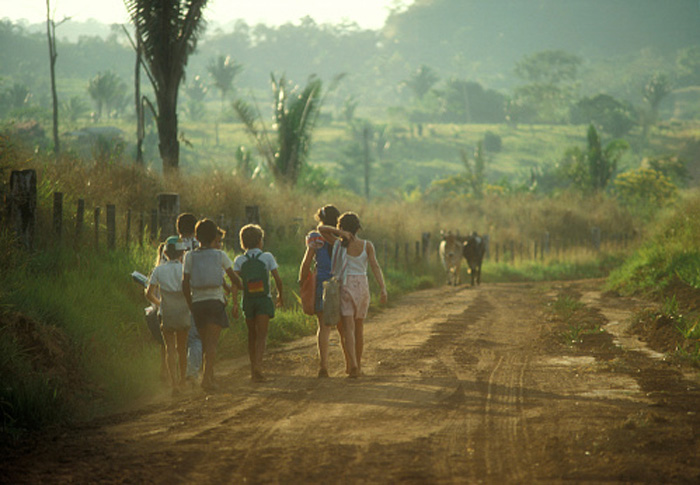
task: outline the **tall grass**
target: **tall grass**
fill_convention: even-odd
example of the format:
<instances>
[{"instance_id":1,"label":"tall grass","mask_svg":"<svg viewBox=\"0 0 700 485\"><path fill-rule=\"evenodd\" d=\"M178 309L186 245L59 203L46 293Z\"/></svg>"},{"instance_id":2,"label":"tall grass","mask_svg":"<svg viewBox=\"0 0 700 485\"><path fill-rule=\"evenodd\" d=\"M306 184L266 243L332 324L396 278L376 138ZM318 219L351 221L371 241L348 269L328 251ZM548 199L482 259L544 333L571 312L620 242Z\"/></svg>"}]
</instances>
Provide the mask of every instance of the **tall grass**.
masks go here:
<instances>
[{"instance_id":1,"label":"tall grass","mask_svg":"<svg viewBox=\"0 0 700 485\"><path fill-rule=\"evenodd\" d=\"M700 229L700 195L696 192L681 203L675 211L668 213L655 224L655 229L647 241L636 251L616 270L611 273L608 283L610 288L625 294L630 294L641 291L662 291L674 282L678 282L696 289L700 288Z\"/></svg>"},{"instance_id":2,"label":"tall grass","mask_svg":"<svg viewBox=\"0 0 700 485\"><path fill-rule=\"evenodd\" d=\"M118 408L157 389L160 352L145 326L143 309L146 305L142 289L129 279L133 269L148 274L153 266L155 246L146 238L136 241L136 215L150 211L159 192L178 192L182 210L231 224L245 220L245 205L258 205L266 234L264 247L276 256L285 288L287 307L277 313L270 326L270 347L315 331L315 319L300 313L296 300L298 267L304 252L304 233L314 227L313 212L322 205L332 202L343 211L351 209L360 214L363 226L361 236L373 241L386 276L390 301L407 292L444 283L444 272L435 258L440 229L491 234L492 240L536 240L542 233L560 231L588 238L590 227L613 228L634 226L633 222L609 200L569 195L550 200L527 195L491 196L484 200L456 199L431 202L397 192L369 201L339 189L319 195L286 187L269 187L265 181L240 178L227 169L206 173L187 173L165 178L149 170L113 161L83 162L64 156L57 162L20 151L5 151L0 158L0 172L6 181L12 168L36 168L39 182L37 246L33 252L20 251L5 231L0 237L0 316L20 312L48 331L67 336L66 352L74 358L80 380L51 376L34 365L33 357L6 331L0 332L0 348L13 359L3 361L2 385L13 392L0 394L0 406L6 426L21 428L70 418L79 400L95 413ZM483 281L536 280L597 276L605 272L610 260L589 251L574 259L506 263L489 260L485 263ZM95 229L88 217L82 241L75 240L74 202L79 198L85 199L87 215L93 208L115 203L117 207L117 250L107 251L103 241L96 248L90 232ZM247 331L241 319L222 334L219 356L226 358L245 354ZM61 241L50 230L53 192L64 192L64 229ZM428 261L420 261L412 251L425 232L432 234ZM133 211L131 245L124 246L125 209ZM232 257L237 235L229 232L225 240ZM25 381L26 393L12 382ZM597 204L601 209L587 209L588 204ZM401 249L397 262L395 248Z\"/></svg>"}]
</instances>

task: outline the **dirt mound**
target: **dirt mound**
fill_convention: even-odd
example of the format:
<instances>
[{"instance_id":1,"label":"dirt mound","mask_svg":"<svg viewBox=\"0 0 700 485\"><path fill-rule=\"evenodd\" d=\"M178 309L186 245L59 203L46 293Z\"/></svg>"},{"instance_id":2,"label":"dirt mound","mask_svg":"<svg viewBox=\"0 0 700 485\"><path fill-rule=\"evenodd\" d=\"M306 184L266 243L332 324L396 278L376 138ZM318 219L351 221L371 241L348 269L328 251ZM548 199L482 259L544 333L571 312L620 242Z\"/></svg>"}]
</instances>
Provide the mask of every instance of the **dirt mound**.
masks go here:
<instances>
[{"instance_id":1,"label":"dirt mound","mask_svg":"<svg viewBox=\"0 0 700 485\"><path fill-rule=\"evenodd\" d=\"M20 313L15 312L0 315L0 331L15 344L25 363L30 365L30 369L21 369L39 373L50 378L54 378L62 381L77 383L81 381L81 377L77 372L77 360L73 345L67 335L60 329L54 326L40 323Z\"/></svg>"},{"instance_id":2,"label":"dirt mound","mask_svg":"<svg viewBox=\"0 0 700 485\"><path fill-rule=\"evenodd\" d=\"M700 316L700 291L676 279L666 288L654 298L658 301L663 301L674 299L677 303L677 314L670 314L661 308L655 309L647 309L637 314L631 329L652 348L657 351L671 354L677 351L691 351L700 343L696 340L683 338L680 328L684 327L687 322L697 321Z\"/></svg>"}]
</instances>

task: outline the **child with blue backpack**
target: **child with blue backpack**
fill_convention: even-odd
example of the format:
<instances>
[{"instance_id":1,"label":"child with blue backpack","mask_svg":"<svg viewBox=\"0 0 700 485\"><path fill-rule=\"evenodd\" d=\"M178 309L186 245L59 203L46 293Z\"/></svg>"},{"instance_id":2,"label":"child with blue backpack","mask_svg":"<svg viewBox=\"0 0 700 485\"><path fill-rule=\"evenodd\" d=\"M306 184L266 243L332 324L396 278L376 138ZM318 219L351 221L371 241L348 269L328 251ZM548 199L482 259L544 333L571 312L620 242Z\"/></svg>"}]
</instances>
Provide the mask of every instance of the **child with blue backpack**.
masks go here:
<instances>
[{"instance_id":1,"label":"child with blue backpack","mask_svg":"<svg viewBox=\"0 0 700 485\"><path fill-rule=\"evenodd\" d=\"M251 379L255 382L261 382L265 380L262 370L262 361L266 343L269 321L275 315L275 304L273 303L270 285L270 273L273 277L277 288L277 307L283 307L283 286L278 270L277 262L271 253L262 251L264 236L264 231L259 225L249 224L240 229L240 243L245 253L235 258L233 266L234 273L241 278L243 285L243 294L242 305L248 331L248 350L251 368ZM233 317L238 318L237 290L233 288Z\"/></svg>"}]
</instances>

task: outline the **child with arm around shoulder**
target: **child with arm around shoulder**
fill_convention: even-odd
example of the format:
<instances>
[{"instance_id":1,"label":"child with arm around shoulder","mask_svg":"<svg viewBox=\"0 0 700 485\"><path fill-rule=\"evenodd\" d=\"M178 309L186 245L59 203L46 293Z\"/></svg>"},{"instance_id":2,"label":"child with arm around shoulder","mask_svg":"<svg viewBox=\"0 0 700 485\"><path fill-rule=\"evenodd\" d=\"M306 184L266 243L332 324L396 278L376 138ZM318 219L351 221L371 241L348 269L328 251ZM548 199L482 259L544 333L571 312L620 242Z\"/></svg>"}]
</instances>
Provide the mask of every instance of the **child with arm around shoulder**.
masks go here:
<instances>
[{"instance_id":1,"label":"child with arm around shoulder","mask_svg":"<svg viewBox=\"0 0 700 485\"><path fill-rule=\"evenodd\" d=\"M341 269L335 268L339 273L334 275L341 279L340 303L341 317L343 325L346 350L346 370L350 377L355 378L361 376L361 358L363 353L364 339L364 328L363 324L368 312L370 300L369 286L367 276L367 266L369 265L380 288L380 303L386 303L388 297L383 274L376 257L376 253L372 242L358 238L357 233L361 227L359 217L354 212L347 212L339 217L337 229L324 227L318 230L332 232L342 239L335 243L334 254L344 254L342 258Z\"/></svg>"},{"instance_id":2,"label":"child with arm around shoulder","mask_svg":"<svg viewBox=\"0 0 700 485\"><path fill-rule=\"evenodd\" d=\"M248 350L251 369L251 379L255 382L261 382L265 380L262 370L262 363L266 345L269 321L275 314L275 307L283 307L283 286L276 261L271 253L262 251L264 238L264 231L259 225L249 224L241 228L240 235L241 248L245 249L245 253L234 260L234 272L241 278L243 285L243 294L242 305L248 331ZM276 306L272 300L270 282L270 274L274 278L277 289ZM234 317L238 316L237 292L233 290Z\"/></svg>"}]
</instances>

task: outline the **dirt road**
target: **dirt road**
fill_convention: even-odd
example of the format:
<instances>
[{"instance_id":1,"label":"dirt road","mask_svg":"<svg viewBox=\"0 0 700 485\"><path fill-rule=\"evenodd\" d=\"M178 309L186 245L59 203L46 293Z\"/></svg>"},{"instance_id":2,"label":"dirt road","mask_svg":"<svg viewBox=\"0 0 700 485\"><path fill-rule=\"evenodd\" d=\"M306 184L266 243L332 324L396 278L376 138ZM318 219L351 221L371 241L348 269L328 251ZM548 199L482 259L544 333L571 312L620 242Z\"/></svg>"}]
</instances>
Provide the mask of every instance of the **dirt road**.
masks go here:
<instances>
[{"instance_id":1,"label":"dirt road","mask_svg":"<svg viewBox=\"0 0 700 485\"><path fill-rule=\"evenodd\" d=\"M700 483L700 384L696 375L666 362L624 332L639 302L606 296L598 290L599 281L542 284L485 284L475 289L467 287L430 289L407 296L367 321L363 378L346 379L337 340L331 351L331 379L317 379L314 338L300 340L282 350L271 350L265 362L270 380L259 384L250 383L245 361L225 362L217 369L224 391L207 396L196 390L178 399L165 399L137 411L95 421L29 449L17 450L0 464L3 479L15 483L494 483ZM563 343L572 330L547 307L563 294L587 304L586 318L601 326L600 331L582 336L572 347Z\"/></svg>"}]
</instances>

